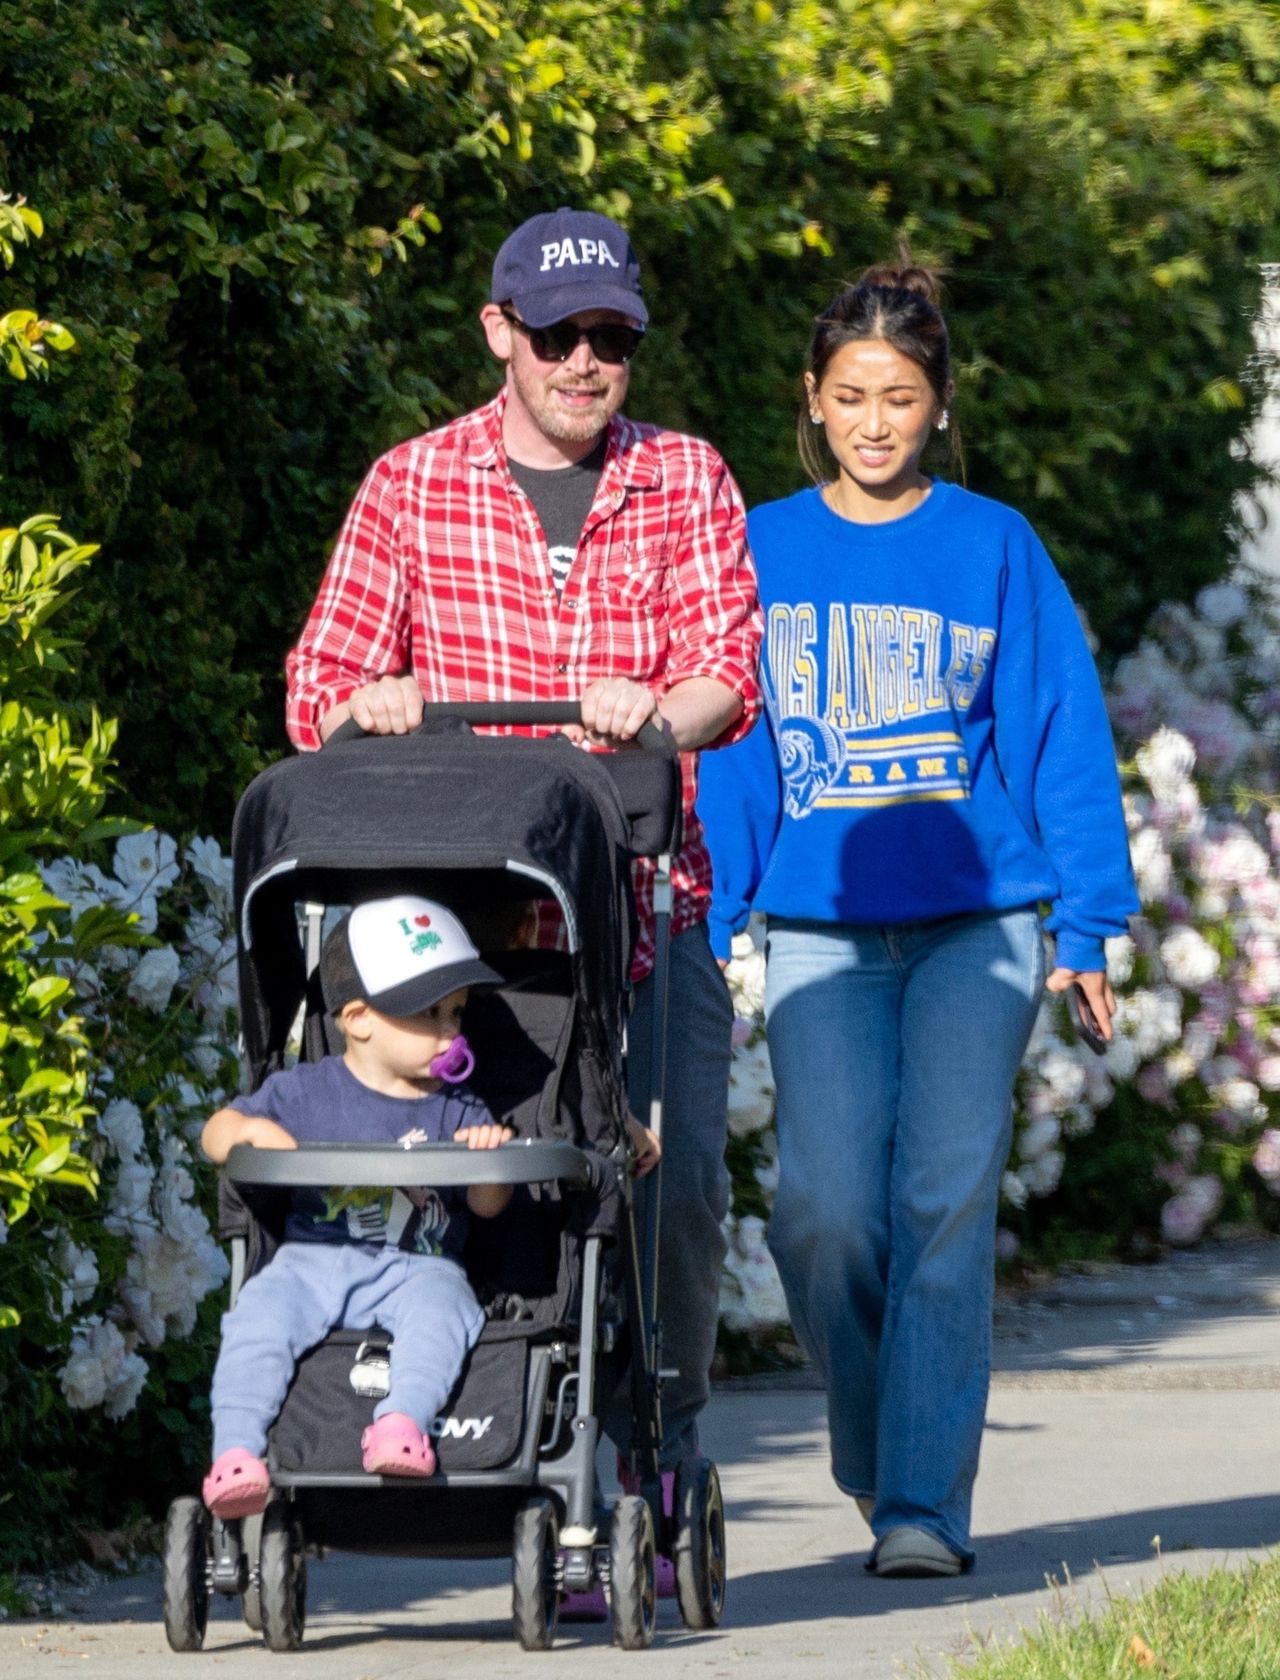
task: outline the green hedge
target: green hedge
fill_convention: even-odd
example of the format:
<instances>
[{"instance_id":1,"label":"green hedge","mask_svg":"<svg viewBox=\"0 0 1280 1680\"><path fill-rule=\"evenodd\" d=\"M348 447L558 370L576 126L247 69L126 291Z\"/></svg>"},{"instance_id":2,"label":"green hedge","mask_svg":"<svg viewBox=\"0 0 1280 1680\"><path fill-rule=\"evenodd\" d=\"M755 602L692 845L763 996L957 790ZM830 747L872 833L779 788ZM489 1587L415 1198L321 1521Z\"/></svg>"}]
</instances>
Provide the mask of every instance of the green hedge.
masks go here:
<instances>
[{"instance_id":1,"label":"green hedge","mask_svg":"<svg viewBox=\"0 0 1280 1680\"><path fill-rule=\"evenodd\" d=\"M282 744L280 670L346 502L375 452L485 395L496 382L474 316L499 238L524 213L571 200L627 219L648 272L656 328L637 365L632 411L697 430L722 446L753 502L795 487L792 411L808 321L837 284L905 237L946 269L963 380L958 409L971 486L1014 501L1039 525L1112 652L1130 643L1157 600L1188 597L1229 563L1235 499L1255 470L1230 450L1258 400L1243 382L1261 258L1277 255L1277 46L1269 0L812 0L443 1L430 12L390 0L142 0L130 7L0 0L8 79L0 101L0 182L40 203L54 235L31 261L32 286L80 340L75 406L34 387L6 397L6 494L105 539L83 599L87 691L121 719L121 774L136 807L177 831L226 830L236 789Z\"/></svg>"}]
</instances>

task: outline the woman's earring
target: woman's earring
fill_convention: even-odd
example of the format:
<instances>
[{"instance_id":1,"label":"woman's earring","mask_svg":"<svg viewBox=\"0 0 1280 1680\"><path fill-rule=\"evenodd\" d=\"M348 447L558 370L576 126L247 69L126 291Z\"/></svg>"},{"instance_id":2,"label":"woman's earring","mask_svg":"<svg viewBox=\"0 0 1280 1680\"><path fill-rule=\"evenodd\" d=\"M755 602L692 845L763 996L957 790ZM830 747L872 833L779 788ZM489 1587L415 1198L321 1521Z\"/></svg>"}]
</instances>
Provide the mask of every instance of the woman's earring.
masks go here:
<instances>
[{"instance_id":1,"label":"woman's earring","mask_svg":"<svg viewBox=\"0 0 1280 1680\"><path fill-rule=\"evenodd\" d=\"M819 425L823 424L823 417L819 414L811 413L810 418L812 425Z\"/></svg>"},{"instance_id":2,"label":"woman's earring","mask_svg":"<svg viewBox=\"0 0 1280 1680\"><path fill-rule=\"evenodd\" d=\"M949 416L948 411L944 409L941 414L937 422L937 428L940 432L944 432L948 429L949 423Z\"/></svg>"}]
</instances>

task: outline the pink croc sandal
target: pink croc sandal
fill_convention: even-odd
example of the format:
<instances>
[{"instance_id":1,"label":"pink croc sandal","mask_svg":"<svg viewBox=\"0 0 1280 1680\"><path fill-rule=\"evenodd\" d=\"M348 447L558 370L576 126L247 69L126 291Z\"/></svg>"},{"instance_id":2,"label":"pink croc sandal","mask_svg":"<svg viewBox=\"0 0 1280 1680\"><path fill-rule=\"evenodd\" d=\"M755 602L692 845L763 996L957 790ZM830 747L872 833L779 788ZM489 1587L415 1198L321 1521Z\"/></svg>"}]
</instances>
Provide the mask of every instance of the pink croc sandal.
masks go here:
<instances>
[{"instance_id":1,"label":"pink croc sandal","mask_svg":"<svg viewBox=\"0 0 1280 1680\"><path fill-rule=\"evenodd\" d=\"M361 1439L363 1468L367 1473L400 1476L430 1477L436 1470L436 1458L429 1440L406 1413L389 1413L375 1420L363 1433Z\"/></svg>"},{"instance_id":2,"label":"pink croc sandal","mask_svg":"<svg viewBox=\"0 0 1280 1680\"><path fill-rule=\"evenodd\" d=\"M243 1448L237 1447L223 1452L214 1463L202 1486L203 1501L213 1515L223 1520L231 1520L259 1514L265 1509L270 1491L270 1477L266 1464Z\"/></svg>"}]
</instances>

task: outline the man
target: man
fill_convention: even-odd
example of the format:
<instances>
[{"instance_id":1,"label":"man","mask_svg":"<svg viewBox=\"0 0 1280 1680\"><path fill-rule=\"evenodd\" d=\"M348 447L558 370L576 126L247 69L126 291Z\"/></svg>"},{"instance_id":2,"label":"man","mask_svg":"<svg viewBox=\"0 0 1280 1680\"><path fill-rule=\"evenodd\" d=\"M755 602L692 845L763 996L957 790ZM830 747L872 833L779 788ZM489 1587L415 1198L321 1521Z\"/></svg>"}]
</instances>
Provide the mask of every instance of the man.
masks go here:
<instances>
[{"instance_id":1,"label":"man","mask_svg":"<svg viewBox=\"0 0 1280 1680\"><path fill-rule=\"evenodd\" d=\"M636 258L623 229L603 215L564 208L525 221L504 243L495 260L490 301L479 312L490 350L506 367L503 389L483 407L390 451L372 467L346 519L302 637L287 661L289 734L299 748L315 748L349 716L375 733L406 733L421 721L423 701L579 701L587 740L615 746L631 741L648 719L669 734L682 754L686 839L675 864L659 1289L664 1364L681 1370L664 1388L664 1470L697 1451L697 1419L708 1395L728 1194L724 1155L731 1010L704 928L712 878L695 807L697 749L738 739L755 721L760 618L740 496L721 458L704 442L623 417L630 365L648 319ZM641 930L633 973L638 988L629 1034L633 1078L647 1070L652 1008L653 866L635 867Z\"/></svg>"}]
</instances>

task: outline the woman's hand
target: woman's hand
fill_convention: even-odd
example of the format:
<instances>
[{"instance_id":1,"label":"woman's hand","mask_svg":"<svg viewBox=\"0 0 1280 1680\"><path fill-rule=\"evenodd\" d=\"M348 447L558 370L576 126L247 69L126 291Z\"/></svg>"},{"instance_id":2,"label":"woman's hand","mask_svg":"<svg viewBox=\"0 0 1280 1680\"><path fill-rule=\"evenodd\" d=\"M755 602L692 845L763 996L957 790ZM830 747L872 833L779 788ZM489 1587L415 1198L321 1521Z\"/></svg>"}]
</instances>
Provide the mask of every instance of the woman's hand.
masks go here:
<instances>
[{"instance_id":1,"label":"woman's hand","mask_svg":"<svg viewBox=\"0 0 1280 1680\"><path fill-rule=\"evenodd\" d=\"M1114 1036L1112 1021L1116 1008L1116 999L1105 971L1080 972L1064 967L1056 967L1046 979L1046 989L1053 994L1065 993L1072 985L1078 985L1097 1022L1099 1032L1104 1040L1111 1041Z\"/></svg>"}]
</instances>

